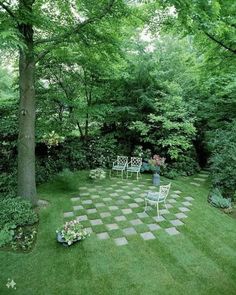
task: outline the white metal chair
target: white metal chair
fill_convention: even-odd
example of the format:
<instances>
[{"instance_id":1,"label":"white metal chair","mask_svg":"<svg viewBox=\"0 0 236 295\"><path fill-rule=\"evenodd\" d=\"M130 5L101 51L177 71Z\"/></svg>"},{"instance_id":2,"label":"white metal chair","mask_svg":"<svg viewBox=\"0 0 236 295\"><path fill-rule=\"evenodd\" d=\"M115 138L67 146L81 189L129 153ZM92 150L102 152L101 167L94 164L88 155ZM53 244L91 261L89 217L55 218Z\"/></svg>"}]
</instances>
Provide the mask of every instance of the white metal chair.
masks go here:
<instances>
[{"instance_id":1,"label":"white metal chair","mask_svg":"<svg viewBox=\"0 0 236 295\"><path fill-rule=\"evenodd\" d=\"M153 192L149 191L146 196L145 199L145 208L144 212L146 212L148 205L148 204L153 205L155 205L157 209L157 215L159 219L159 204L163 202L167 210L166 201L166 199L169 193L170 188L171 186L171 182L170 184L162 186L160 186L159 191L160 192Z\"/></svg>"},{"instance_id":2,"label":"white metal chair","mask_svg":"<svg viewBox=\"0 0 236 295\"><path fill-rule=\"evenodd\" d=\"M142 158L135 157L131 157L131 161L128 163L127 168L127 178L129 177L129 173L136 173L137 177L137 181L139 179L139 175L141 178L140 169L141 171L142 162Z\"/></svg>"},{"instance_id":3,"label":"white metal chair","mask_svg":"<svg viewBox=\"0 0 236 295\"><path fill-rule=\"evenodd\" d=\"M113 162L113 165L110 171L110 178L112 175L112 171L117 171L118 174L119 170L121 172L121 176L123 179L123 174L127 166L128 162L128 157L126 156L117 156L117 160Z\"/></svg>"}]
</instances>

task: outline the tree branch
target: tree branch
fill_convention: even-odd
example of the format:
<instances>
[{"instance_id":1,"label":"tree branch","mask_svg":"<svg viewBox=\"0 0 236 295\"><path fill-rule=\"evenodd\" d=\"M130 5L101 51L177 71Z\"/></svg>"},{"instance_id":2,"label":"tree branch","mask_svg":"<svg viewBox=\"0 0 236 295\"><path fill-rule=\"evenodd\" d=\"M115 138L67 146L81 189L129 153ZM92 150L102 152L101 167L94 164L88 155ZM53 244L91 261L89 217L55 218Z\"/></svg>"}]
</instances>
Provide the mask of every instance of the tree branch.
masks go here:
<instances>
[{"instance_id":1,"label":"tree branch","mask_svg":"<svg viewBox=\"0 0 236 295\"><path fill-rule=\"evenodd\" d=\"M1 2L0 3L0 7L2 7L14 21L16 21L18 25L18 22L16 18L14 14L8 6L4 4L5 1Z\"/></svg>"},{"instance_id":2,"label":"tree branch","mask_svg":"<svg viewBox=\"0 0 236 295\"><path fill-rule=\"evenodd\" d=\"M222 47L231 52L234 54L236 54L236 49L234 49L225 44L220 40L217 39L212 35L205 31L203 31L206 36L210 39L215 42Z\"/></svg>"},{"instance_id":3,"label":"tree branch","mask_svg":"<svg viewBox=\"0 0 236 295\"><path fill-rule=\"evenodd\" d=\"M44 39L40 40L35 40L34 44L37 46L38 45L47 43L51 43L53 44L41 52L36 60L36 63L40 60L42 59L52 50L59 44L65 42L68 38L69 37L78 33L79 33L82 28L97 21L99 21L105 17L111 10L116 0L110 0L109 4L103 9L99 16L96 16L86 20L84 22L80 23L69 31L57 36Z\"/></svg>"}]
</instances>

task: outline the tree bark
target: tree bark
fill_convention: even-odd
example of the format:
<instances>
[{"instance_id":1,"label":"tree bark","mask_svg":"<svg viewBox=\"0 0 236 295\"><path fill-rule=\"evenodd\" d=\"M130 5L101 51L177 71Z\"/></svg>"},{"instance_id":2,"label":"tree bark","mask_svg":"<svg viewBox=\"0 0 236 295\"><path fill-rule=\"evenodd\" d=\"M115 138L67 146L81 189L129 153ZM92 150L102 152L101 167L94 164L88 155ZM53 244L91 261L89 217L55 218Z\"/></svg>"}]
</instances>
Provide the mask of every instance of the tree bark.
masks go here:
<instances>
[{"instance_id":1,"label":"tree bark","mask_svg":"<svg viewBox=\"0 0 236 295\"><path fill-rule=\"evenodd\" d=\"M20 93L19 116L18 152L18 195L30 201L33 205L37 204L35 173L35 93L34 82L35 66L34 53L33 28L32 24L27 22L19 25L19 31L24 42L24 47L19 50L19 83ZM27 1L27 3L23 0L19 4L19 14L27 12L31 16L33 1Z\"/></svg>"}]
</instances>

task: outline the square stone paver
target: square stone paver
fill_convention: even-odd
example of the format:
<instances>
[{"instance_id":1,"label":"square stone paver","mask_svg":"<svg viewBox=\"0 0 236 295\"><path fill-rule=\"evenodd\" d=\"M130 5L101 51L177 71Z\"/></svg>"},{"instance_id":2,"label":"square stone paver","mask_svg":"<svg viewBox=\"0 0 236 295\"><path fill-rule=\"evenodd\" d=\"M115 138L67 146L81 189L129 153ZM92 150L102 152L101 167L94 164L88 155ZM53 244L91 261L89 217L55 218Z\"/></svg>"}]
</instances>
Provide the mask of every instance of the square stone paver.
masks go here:
<instances>
[{"instance_id":1,"label":"square stone paver","mask_svg":"<svg viewBox=\"0 0 236 295\"><path fill-rule=\"evenodd\" d=\"M169 209L174 207L170 204L166 204L166 207Z\"/></svg>"},{"instance_id":2,"label":"square stone paver","mask_svg":"<svg viewBox=\"0 0 236 295\"><path fill-rule=\"evenodd\" d=\"M164 217L160 215L159 217L157 216L153 217L153 219L157 222L161 222L165 220L165 218Z\"/></svg>"},{"instance_id":3,"label":"square stone paver","mask_svg":"<svg viewBox=\"0 0 236 295\"><path fill-rule=\"evenodd\" d=\"M182 192L178 190L172 191L176 194L181 194Z\"/></svg>"},{"instance_id":4,"label":"square stone paver","mask_svg":"<svg viewBox=\"0 0 236 295\"><path fill-rule=\"evenodd\" d=\"M127 205L131 208L138 208L140 206L136 203L131 203Z\"/></svg>"},{"instance_id":5,"label":"square stone paver","mask_svg":"<svg viewBox=\"0 0 236 295\"><path fill-rule=\"evenodd\" d=\"M88 209L86 210L88 214L96 213L97 211L97 209L95 208L91 208L93 209Z\"/></svg>"},{"instance_id":6,"label":"square stone paver","mask_svg":"<svg viewBox=\"0 0 236 295\"><path fill-rule=\"evenodd\" d=\"M74 197L70 199L72 200L70 201L75 202L80 200L80 197Z\"/></svg>"},{"instance_id":7,"label":"square stone paver","mask_svg":"<svg viewBox=\"0 0 236 295\"><path fill-rule=\"evenodd\" d=\"M145 212L140 212L142 213L137 213L137 216L140 218L145 218L150 216Z\"/></svg>"},{"instance_id":8,"label":"square stone paver","mask_svg":"<svg viewBox=\"0 0 236 295\"><path fill-rule=\"evenodd\" d=\"M139 187L134 187L133 190L136 191L141 190Z\"/></svg>"},{"instance_id":9,"label":"square stone paver","mask_svg":"<svg viewBox=\"0 0 236 295\"><path fill-rule=\"evenodd\" d=\"M97 235L98 239L103 240L109 239L109 236L107 232L102 232L104 233L98 233Z\"/></svg>"},{"instance_id":10,"label":"square stone paver","mask_svg":"<svg viewBox=\"0 0 236 295\"><path fill-rule=\"evenodd\" d=\"M133 219L135 220L131 220L130 223L133 225L138 225L144 223L139 219Z\"/></svg>"},{"instance_id":11,"label":"square stone paver","mask_svg":"<svg viewBox=\"0 0 236 295\"><path fill-rule=\"evenodd\" d=\"M144 202L144 199L142 198L135 198L134 200L138 203Z\"/></svg>"},{"instance_id":12,"label":"square stone paver","mask_svg":"<svg viewBox=\"0 0 236 295\"><path fill-rule=\"evenodd\" d=\"M133 195L137 193L133 191L129 191L128 193L129 195Z\"/></svg>"},{"instance_id":13,"label":"square stone paver","mask_svg":"<svg viewBox=\"0 0 236 295\"><path fill-rule=\"evenodd\" d=\"M183 222L178 219L174 220L170 220L170 223L175 226L179 226L185 224Z\"/></svg>"},{"instance_id":14,"label":"square stone paver","mask_svg":"<svg viewBox=\"0 0 236 295\"><path fill-rule=\"evenodd\" d=\"M199 177L202 177L207 178L208 176L208 174L198 174Z\"/></svg>"},{"instance_id":15,"label":"square stone paver","mask_svg":"<svg viewBox=\"0 0 236 295\"><path fill-rule=\"evenodd\" d=\"M93 231L91 227L90 227L85 228L85 229L90 235Z\"/></svg>"},{"instance_id":16,"label":"square stone paver","mask_svg":"<svg viewBox=\"0 0 236 295\"><path fill-rule=\"evenodd\" d=\"M92 200L84 200L83 199L82 204L92 204Z\"/></svg>"},{"instance_id":17,"label":"square stone paver","mask_svg":"<svg viewBox=\"0 0 236 295\"><path fill-rule=\"evenodd\" d=\"M132 213L132 210L128 208L124 209L122 209L123 214L128 214Z\"/></svg>"},{"instance_id":18,"label":"square stone paver","mask_svg":"<svg viewBox=\"0 0 236 295\"><path fill-rule=\"evenodd\" d=\"M78 211L78 210L82 210L83 208L83 206L79 205L77 206L73 206L73 210Z\"/></svg>"},{"instance_id":19,"label":"square stone paver","mask_svg":"<svg viewBox=\"0 0 236 295\"><path fill-rule=\"evenodd\" d=\"M110 191L108 190L113 190L112 187L107 187L109 188L105 188L105 190Z\"/></svg>"},{"instance_id":20,"label":"square stone paver","mask_svg":"<svg viewBox=\"0 0 236 295\"><path fill-rule=\"evenodd\" d=\"M121 197L123 200L127 200L130 199L130 196L124 195L125 196L121 196Z\"/></svg>"},{"instance_id":21,"label":"square stone paver","mask_svg":"<svg viewBox=\"0 0 236 295\"><path fill-rule=\"evenodd\" d=\"M88 188L84 186L79 188L82 190L87 190Z\"/></svg>"},{"instance_id":22,"label":"square stone paver","mask_svg":"<svg viewBox=\"0 0 236 295\"><path fill-rule=\"evenodd\" d=\"M189 183L195 186L198 186L199 188L200 184L195 182L191 182Z\"/></svg>"},{"instance_id":23,"label":"square stone paver","mask_svg":"<svg viewBox=\"0 0 236 295\"><path fill-rule=\"evenodd\" d=\"M113 218L117 221L124 221L128 219L124 216L122 214L121 216L117 216Z\"/></svg>"},{"instance_id":24,"label":"square stone paver","mask_svg":"<svg viewBox=\"0 0 236 295\"><path fill-rule=\"evenodd\" d=\"M116 206L109 206L109 208L108 206L109 210L114 211L120 209Z\"/></svg>"},{"instance_id":25,"label":"square stone paver","mask_svg":"<svg viewBox=\"0 0 236 295\"><path fill-rule=\"evenodd\" d=\"M114 239L115 244L118 246L122 246L128 244L128 242L126 238L124 237L120 238L118 238Z\"/></svg>"},{"instance_id":26,"label":"square stone paver","mask_svg":"<svg viewBox=\"0 0 236 295\"><path fill-rule=\"evenodd\" d=\"M101 197L98 195L92 195L91 198L93 199L97 199Z\"/></svg>"},{"instance_id":27,"label":"square stone paver","mask_svg":"<svg viewBox=\"0 0 236 295\"><path fill-rule=\"evenodd\" d=\"M94 188L91 188L87 190L90 192L96 192L98 190Z\"/></svg>"},{"instance_id":28,"label":"square stone paver","mask_svg":"<svg viewBox=\"0 0 236 295\"><path fill-rule=\"evenodd\" d=\"M186 207L179 207L179 210L182 212L187 212L191 210Z\"/></svg>"},{"instance_id":29,"label":"square stone paver","mask_svg":"<svg viewBox=\"0 0 236 295\"><path fill-rule=\"evenodd\" d=\"M110 196L115 197L119 195L116 193L110 193Z\"/></svg>"},{"instance_id":30,"label":"square stone paver","mask_svg":"<svg viewBox=\"0 0 236 295\"><path fill-rule=\"evenodd\" d=\"M114 223L115 224L108 224L105 226L109 229L107 230L114 230L119 229L119 226L118 225Z\"/></svg>"},{"instance_id":31,"label":"square stone paver","mask_svg":"<svg viewBox=\"0 0 236 295\"><path fill-rule=\"evenodd\" d=\"M106 205L103 203L96 203L95 206L97 208L104 207Z\"/></svg>"},{"instance_id":32,"label":"square stone paver","mask_svg":"<svg viewBox=\"0 0 236 295\"><path fill-rule=\"evenodd\" d=\"M194 199L191 197L185 197L185 200L189 201L193 201Z\"/></svg>"},{"instance_id":33,"label":"square stone paver","mask_svg":"<svg viewBox=\"0 0 236 295\"><path fill-rule=\"evenodd\" d=\"M166 209L163 209L159 210L159 211L161 215L171 213Z\"/></svg>"},{"instance_id":34,"label":"square stone paver","mask_svg":"<svg viewBox=\"0 0 236 295\"><path fill-rule=\"evenodd\" d=\"M88 218L87 215L80 215L82 216L78 216L76 219L80 221L84 221L89 219Z\"/></svg>"},{"instance_id":35,"label":"square stone paver","mask_svg":"<svg viewBox=\"0 0 236 295\"><path fill-rule=\"evenodd\" d=\"M181 203L185 206L192 206L192 203L188 202L190 201L186 201Z\"/></svg>"},{"instance_id":36,"label":"square stone paver","mask_svg":"<svg viewBox=\"0 0 236 295\"><path fill-rule=\"evenodd\" d=\"M153 231L161 229L161 227L159 225L155 224L149 224L147 225L151 231Z\"/></svg>"},{"instance_id":37,"label":"square stone paver","mask_svg":"<svg viewBox=\"0 0 236 295\"><path fill-rule=\"evenodd\" d=\"M80 193L80 196L89 196L89 193L87 192L83 192L85 193Z\"/></svg>"},{"instance_id":38,"label":"square stone paver","mask_svg":"<svg viewBox=\"0 0 236 295\"><path fill-rule=\"evenodd\" d=\"M145 193L141 193L139 196L143 198L147 196L147 192Z\"/></svg>"},{"instance_id":39,"label":"square stone paver","mask_svg":"<svg viewBox=\"0 0 236 295\"><path fill-rule=\"evenodd\" d=\"M168 199L168 202L171 203L176 203L176 200L174 199Z\"/></svg>"},{"instance_id":40,"label":"square stone paver","mask_svg":"<svg viewBox=\"0 0 236 295\"><path fill-rule=\"evenodd\" d=\"M206 180L202 178L194 178L195 181L199 181L204 182Z\"/></svg>"},{"instance_id":41,"label":"square stone paver","mask_svg":"<svg viewBox=\"0 0 236 295\"><path fill-rule=\"evenodd\" d=\"M66 212L62 215L65 217L73 217L74 215L74 213L72 212Z\"/></svg>"},{"instance_id":42,"label":"square stone paver","mask_svg":"<svg viewBox=\"0 0 236 295\"><path fill-rule=\"evenodd\" d=\"M178 219L187 218L187 214L186 216L185 214L181 212L182 213L178 213L174 215L178 218Z\"/></svg>"},{"instance_id":43,"label":"square stone paver","mask_svg":"<svg viewBox=\"0 0 236 295\"><path fill-rule=\"evenodd\" d=\"M173 227L169 228L165 229L165 230L168 234L172 236L172 235L176 235L180 233L181 232L177 231L175 227Z\"/></svg>"},{"instance_id":44,"label":"square stone paver","mask_svg":"<svg viewBox=\"0 0 236 295\"><path fill-rule=\"evenodd\" d=\"M132 227L127 228L123 229L123 233L126 235L132 235L137 234L136 230Z\"/></svg>"},{"instance_id":45,"label":"square stone paver","mask_svg":"<svg viewBox=\"0 0 236 295\"><path fill-rule=\"evenodd\" d=\"M111 215L111 213L109 212L104 212L100 213L100 216L103 218L112 216Z\"/></svg>"},{"instance_id":46,"label":"square stone paver","mask_svg":"<svg viewBox=\"0 0 236 295\"><path fill-rule=\"evenodd\" d=\"M155 239L155 236L150 232L143 232L145 233L141 233L140 236L145 240L150 240Z\"/></svg>"},{"instance_id":47,"label":"square stone paver","mask_svg":"<svg viewBox=\"0 0 236 295\"><path fill-rule=\"evenodd\" d=\"M101 219L93 219L95 220L90 220L90 223L95 226L95 225L99 225L103 224L103 223Z\"/></svg>"},{"instance_id":48,"label":"square stone paver","mask_svg":"<svg viewBox=\"0 0 236 295\"><path fill-rule=\"evenodd\" d=\"M107 201L112 201L112 198L108 197L104 198L103 197L103 201L109 202Z\"/></svg>"},{"instance_id":49,"label":"square stone paver","mask_svg":"<svg viewBox=\"0 0 236 295\"><path fill-rule=\"evenodd\" d=\"M116 189L118 190L114 190L119 193L119 192L123 192L125 190L121 189Z\"/></svg>"},{"instance_id":50,"label":"square stone paver","mask_svg":"<svg viewBox=\"0 0 236 295\"><path fill-rule=\"evenodd\" d=\"M119 205L125 204L125 201L123 200L118 200L115 202L118 206Z\"/></svg>"},{"instance_id":51,"label":"square stone paver","mask_svg":"<svg viewBox=\"0 0 236 295\"><path fill-rule=\"evenodd\" d=\"M181 197L177 194L171 194L171 197L175 199Z\"/></svg>"}]
</instances>

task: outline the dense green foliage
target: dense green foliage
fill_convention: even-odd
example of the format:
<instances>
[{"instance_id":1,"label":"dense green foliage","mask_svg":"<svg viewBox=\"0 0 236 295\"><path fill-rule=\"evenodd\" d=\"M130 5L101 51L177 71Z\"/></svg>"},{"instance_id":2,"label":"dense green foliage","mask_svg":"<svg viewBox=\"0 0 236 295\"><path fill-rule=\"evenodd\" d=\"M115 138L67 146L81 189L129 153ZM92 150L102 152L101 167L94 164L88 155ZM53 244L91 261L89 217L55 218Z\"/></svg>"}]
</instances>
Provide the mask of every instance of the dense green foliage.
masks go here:
<instances>
[{"instance_id":1,"label":"dense green foliage","mask_svg":"<svg viewBox=\"0 0 236 295\"><path fill-rule=\"evenodd\" d=\"M1 206L0 215L0 229L3 229L5 225L9 224L17 226L27 225L31 225L35 223L38 219L37 215L33 209L32 208L30 203L20 198L8 198L6 199L0 199L0 208Z\"/></svg>"},{"instance_id":2,"label":"dense green foliage","mask_svg":"<svg viewBox=\"0 0 236 295\"><path fill-rule=\"evenodd\" d=\"M30 226L34 224L38 221L38 216L34 210L29 202L18 197L19 198L10 198L0 199L0 247L10 244L9 245L16 250L18 249L27 250L30 248L34 240L36 232L33 228L28 228L25 226Z\"/></svg>"},{"instance_id":3,"label":"dense green foliage","mask_svg":"<svg viewBox=\"0 0 236 295\"><path fill-rule=\"evenodd\" d=\"M209 202L214 206L218 208L230 208L231 206L231 201L229 199L223 198L223 197L220 192L219 189L213 189L210 194L209 198Z\"/></svg>"},{"instance_id":4,"label":"dense green foliage","mask_svg":"<svg viewBox=\"0 0 236 295\"><path fill-rule=\"evenodd\" d=\"M46 7L41 0L34 5L35 55L37 62L35 77L36 99L36 177L37 183L42 183L64 169L76 170L102 167L109 168L116 154L135 155L136 147L141 145L144 150L150 150L150 157L156 153L166 157L167 166L162 172L171 178L181 175L192 175L202 167L209 166L212 176L212 186L219 188L224 197L234 198L236 183L235 173L236 113L235 91L236 87L235 4L232 0L222 1L196 1L192 4L182 1L140 1L139 6L132 1L101 1L100 5L94 5L94 1L79 1L72 5L59 0L55 6L52 1L48 1ZM23 45L16 40L17 35L15 30L10 29L12 22L11 17L2 7L0 12L3 17L1 22L2 50L3 61L0 66L0 106L1 116L0 133L2 140L0 144L0 193L4 196L16 196L17 115L18 96L14 86L18 76L16 69L16 55L5 49ZM9 6L14 14L17 10L17 5L13 4ZM81 17L84 22L79 22L79 27L74 26ZM7 58L11 61L10 66L6 63ZM106 11L102 9L109 3ZM51 15L50 22L46 15ZM61 11L60 15L55 12Z\"/></svg>"}]
</instances>

